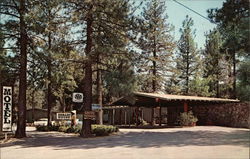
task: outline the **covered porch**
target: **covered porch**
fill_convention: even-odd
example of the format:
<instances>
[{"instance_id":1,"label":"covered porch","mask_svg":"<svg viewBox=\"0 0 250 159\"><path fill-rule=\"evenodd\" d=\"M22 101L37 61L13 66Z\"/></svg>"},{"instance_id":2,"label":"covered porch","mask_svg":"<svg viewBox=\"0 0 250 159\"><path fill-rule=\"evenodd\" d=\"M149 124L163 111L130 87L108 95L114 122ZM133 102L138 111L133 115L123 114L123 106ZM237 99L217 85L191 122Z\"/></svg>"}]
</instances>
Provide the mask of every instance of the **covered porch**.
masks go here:
<instances>
[{"instance_id":1,"label":"covered porch","mask_svg":"<svg viewBox=\"0 0 250 159\"><path fill-rule=\"evenodd\" d=\"M216 104L222 104L235 102L239 102L239 100L228 99L216 98L202 97L192 96L174 95L153 93L149 93L135 92L131 96L123 97L114 102L107 106L103 107L104 111L104 121L109 124L118 125L129 125L127 126L136 125L141 125L148 124L152 126L158 125L159 126L172 126L176 125L177 118L181 112L186 112L191 111L193 107L209 105L212 106ZM198 122L199 125L204 125L206 123Z\"/></svg>"}]
</instances>

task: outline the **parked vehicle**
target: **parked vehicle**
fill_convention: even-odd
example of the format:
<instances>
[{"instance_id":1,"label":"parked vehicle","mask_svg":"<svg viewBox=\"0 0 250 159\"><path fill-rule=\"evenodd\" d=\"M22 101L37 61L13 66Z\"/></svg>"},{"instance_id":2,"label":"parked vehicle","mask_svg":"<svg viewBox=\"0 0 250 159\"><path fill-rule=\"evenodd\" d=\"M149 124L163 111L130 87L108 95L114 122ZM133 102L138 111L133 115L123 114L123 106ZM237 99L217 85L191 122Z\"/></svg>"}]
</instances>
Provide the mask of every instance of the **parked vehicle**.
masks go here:
<instances>
[{"instance_id":1,"label":"parked vehicle","mask_svg":"<svg viewBox=\"0 0 250 159\"><path fill-rule=\"evenodd\" d=\"M48 119L46 118L42 118L40 119L36 120L38 121L34 121L34 125L36 126L40 125L41 126L46 126L48 121ZM52 126L55 122L56 121L51 121Z\"/></svg>"}]
</instances>

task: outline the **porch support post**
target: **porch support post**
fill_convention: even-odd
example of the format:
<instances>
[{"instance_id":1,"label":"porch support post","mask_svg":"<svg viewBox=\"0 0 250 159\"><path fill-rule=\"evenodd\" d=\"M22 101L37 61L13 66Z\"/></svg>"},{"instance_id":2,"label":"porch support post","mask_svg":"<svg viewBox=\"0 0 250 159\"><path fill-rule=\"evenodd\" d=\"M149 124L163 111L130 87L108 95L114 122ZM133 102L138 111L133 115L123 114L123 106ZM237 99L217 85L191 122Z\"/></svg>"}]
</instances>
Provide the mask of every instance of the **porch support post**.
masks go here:
<instances>
[{"instance_id":1,"label":"porch support post","mask_svg":"<svg viewBox=\"0 0 250 159\"><path fill-rule=\"evenodd\" d=\"M159 113L159 118L160 122L159 120L159 126L163 125L162 124L162 109L160 101L159 103L159 108L160 106Z\"/></svg>"},{"instance_id":2,"label":"porch support post","mask_svg":"<svg viewBox=\"0 0 250 159\"><path fill-rule=\"evenodd\" d=\"M184 112L188 112L188 105L187 101L184 101Z\"/></svg>"},{"instance_id":3,"label":"porch support post","mask_svg":"<svg viewBox=\"0 0 250 159\"><path fill-rule=\"evenodd\" d=\"M143 112L143 108L141 108L141 119L144 120L143 118L144 116Z\"/></svg>"},{"instance_id":4,"label":"porch support post","mask_svg":"<svg viewBox=\"0 0 250 159\"><path fill-rule=\"evenodd\" d=\"M124 116L125 116L125 120L124 124L127 125L127 109L125 109Z\"/></svg>"},{"instance_id":5,"label":"porch support post","mask_svg":"<svg viewBox=\"0 0 250 159\"><path fill-rule=\"evenodd\" d=\"M128 115L129 119L129 128L131 125L131 107L129 107L129 117Z\"/></svg>"},{"instance_id":6,"label":"porch support post","mask_svg":"<svg viewBox=\"0 0 250 159\"><path fill-rule=\"evenodd\" d=\"M136 126L140 125L139 124L139 107L137 106L135 110L136 118Z\"/></svg>"},{"instance_id":7,"label":"porch support post","mask_svg":"<svg viewBox=\"0 0 250 159\"><path fill-rule=\"evenodd\" d=\"M113 115L112 113L113 120L112 118L113 122L113 125L115 125L115 109L113 109Z\"/></svg>"},{"instance_id":8,"label":"porch support post","mask_svg":"<svg viewBox=\"0 0 250 159\"><path fill-rule=\"evenodd\" d=\"M120 120L119 124L122 125L122 111L123 109L121 107L120 112Z\"/></svg>"},{"instance_id":9,"label":"porch support post","mask_svg":"<svg viewBox=\"0 0 250 159\"><path fill-rule=\"evenodd\" d=\"M154 120L154 107L152 107L151 110L151 124L153 127L155 123Z\"/></svg>"}]
</instances>

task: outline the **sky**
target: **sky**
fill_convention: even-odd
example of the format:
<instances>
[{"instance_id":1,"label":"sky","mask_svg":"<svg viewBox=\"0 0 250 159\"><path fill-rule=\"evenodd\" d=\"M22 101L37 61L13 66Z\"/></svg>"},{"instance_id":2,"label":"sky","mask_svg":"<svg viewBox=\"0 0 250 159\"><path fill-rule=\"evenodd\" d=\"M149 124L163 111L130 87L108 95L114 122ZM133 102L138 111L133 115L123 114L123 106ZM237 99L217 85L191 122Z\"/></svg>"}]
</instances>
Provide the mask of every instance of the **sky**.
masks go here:
<instances>
[{"instance_id":1,"label":"sky","mask_svg":"<svg viewBox=\"0 0 250 159\"><path fill-rule=\"evenodd\" d=\"M180 36L179 29L181 28L183 20L185 19L186 15L188 15L194 20L194 24L193 28L197 29L196 30L196 35L195 42L197 42L199 49L200 47L204 48L205 40L205 38L204 33L207 32L215 27L216 27L216 25L196 14L182 6L178 4L172 0L165 0L167 1L165 3L167 7L168 21L175 26L175 30L174 35L175 35L175 39L178 40ZM199 13L206 17L207 17L207 10L211 8L221 8L225 0L176 0L179 2L185 5Z\"/></svg>"},{"instance_id":2,"label":"sky","mask_svg":"<svg viewBox=\"0 0 250 159\"><path fill-rule=\"evenodd\" d=\"M196 29L196 34L195 41L197 44L199 49L200 47L204 48L205 40L205 32L209 32L209 30L211 30L216 27L216 25L211 23L211 22L204 18L189 10L177 3L172 0L165 0L166 7L167 7L166 11L168 16L168 23L173 24L175 28L174 32L175 40L179 40L180 34L179 30L182 26L182 23L186 16L187 15L193 19L194 20L194 24L193 28ZM179 2L201 14L206 17L207 17L207 10L213 8L221 8L224 1L227 1L225 0L176 0ZM138 10L141 11L143 10Z\"/></svg>"}]
</instances>

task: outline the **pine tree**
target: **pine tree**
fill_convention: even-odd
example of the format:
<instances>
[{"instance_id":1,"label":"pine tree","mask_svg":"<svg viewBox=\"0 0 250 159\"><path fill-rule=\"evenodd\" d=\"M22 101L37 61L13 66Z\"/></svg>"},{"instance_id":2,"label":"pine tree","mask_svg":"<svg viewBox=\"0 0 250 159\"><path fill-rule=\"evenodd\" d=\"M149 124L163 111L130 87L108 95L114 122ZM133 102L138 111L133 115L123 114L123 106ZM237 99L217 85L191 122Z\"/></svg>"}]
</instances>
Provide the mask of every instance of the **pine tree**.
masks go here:
<instances>
[{"instance_id":1,"label":"pine tree","mask_svg":"<svg viewBox=\"0 0 250 159\"><path fill-rule=\"evenodd\" d=\"M193 21L191 17L186 16L186 18L183 22L182 27L180 30L181 34L180 40L178 42L178 47L179 51L177 53L177 69L180 71L179 76L180 79L182 83L183 89L183 94L189 94L190 85L190 81L193 79L198 67L200 59L199 58L198 53L195 42L194 41L195 32L193 30L192 32Z\"/></svg>"},{"instance_id":2,"label":"pine tree","mask_svg":"<svg viewBox=\"0 0 250 159\"><path fill-rule=\"evenodd\" d=\"M160 0L153 0L148 2L142 13L141 26L141 31L138 44L139 48L141 49L139 66L137 66L139 70L138 71L142 76L146 74L146 77L144 85L146 89L145 91L151 92L155 92L161 90L162 90L163 85L166 80L169 69L170 62L169 58L172 54L175 44L172 37L170 32L171 32L173 28L167 21L166 9L165 2Z\"/></svg>"},{"instance_id":3,"label":"pine tree","mask_svg":"<svg viewBox=\"0 0 250 159\"><path fill-rule=\"evenodd\" d=\"M13 48L17 48L17 50L19 54L19 85L18 106L18 114L17 129L15 135L17 138L21 138L26 136L25 127L26 129L26 100L27 78L27 56L28 42L27 25L25 17L28 11L28 4L25 0L15 1L16 0L11 1L5 0L7 1L1 1L0 4L0 14L2 14L6 16L6 20L4 22L3 27L5 30L5 34L9 35L8 37L14 38L14 43Z\"/></svg>"},{"instance_id":4,"label":"pine tree","mask_svg":"<svg viewBox=\"0 0 250 159\"><path fill-rule=\"evenodd\" d=\"M239 91L238 92L238 96L240 100L245 101L249 101L250 99L249 100L250 92L250 58L246 58L241 64L239 68L239 82L237 87Z\"/></svg>"},{"instance_id":5,"label":"pine tree","mask_svg":"<svg viewBox=\"0 0 250 159\"><path fill-rule=\"evenodd\" d=\"M84 49L84 68L85 74L83 84L84 82L84 87L83 91L85 96L84 109L87 111L91 110L92 99L93 69L98 60L98 65L102 65L106 67L110 64L105 62L111 62L112 59L108 60L109 57L112 57L117 54L118 55L124 53L123 49L124 47L124 39L126 42L127 29L129 26L127 20L129 9L129 5L128 1L124 1L120 0L116 1L107 0L109 1L100 0L96 1L72 1L67 4L72 8L73 12L72 19L74 24L82 28L84 33L80 38L83 43ZM80 136L89 136L91 133L91 120L84 120L83 128ZM97 59L104 58L104 63ZM83 12L77 12L80 8ZM98 39L98 36L103 38ZM121 37L123 38L121 43ZM98 70L100 67L98 66Z\"/></svg>"},{"instance_id":6,"label":"pine tree","mask_svg":"<svg viewBox=\"0 0 250 159\"><path fill-rule=\"evenodd\" d=\"M46 99L45 99L48 111L47 118L48 116L48 126L52 125L51 124L51 111L52 107L56 104L57 99L61 105L61 110L65 110L65 101L67 96L70 96L64 92L68 90L72 91L76 86L72 73L75 67L70 64L71 68L63 67L62 64L69 64L62 61L69 60L74 60L68 58L71 52L67 50L74 49L70 46L70 42L66 38L68 35L69 28L65 23L70 20L67 19L64 13L64 6L61 0L53 1L33 1L33 6L29 14L29 21L31 25L32 34L31 37L32 45L32 49L30 59L34 61L38 61L39 68L42 69L43 75L42 79L37 78L37 80L42 80L47 82L39 82L45 87L46 93ZM32 65L32 63L29 64Z\"/></svg>"},{"instance_id":7,"label":"pine tree","mask_svg":"<svg viewBox=\"0 0 250 159\"><path fill-rule=\"evenodd\" d=\"M224 2L222 8L218 9L219 8L208 10L209 16L214 22L218 24L218 27L220 31L223 38L223 44L224 52L229 55L228 58L232 66L232 74L229 75L229 79L231 75L233 79L232 85L231 96L232 98L236 98L237 91L236 90L236 86L237 64L238 58L240 54L239 54L243 49L244 53L249 52L249 35L250 34L245 34L250 31L242 31L244 27L245 30L250 30L248 29L250 28L245 25L248 20L249 23L249 1L243 0L226 0L228 1Z\"/></svg>"},{"instance_id":8,"label":"pine tree","mask_svg":"<svg viewBox=\"0 0 250 159\"><path fill-rule=\"evenodd\" d=\"M205 68L204 77L208 79L210 81L209 84L210 89L208 90L211 92L215 92L213 93L217 96L215 97L220 97L219 92L219 83L221 78L222 70L220 63L220 62L222 58L221 48L222 44L221 36L217 29L215 29L206 34L206 41L204 55L204 62Z\"/></svg>"}]
</instances>

